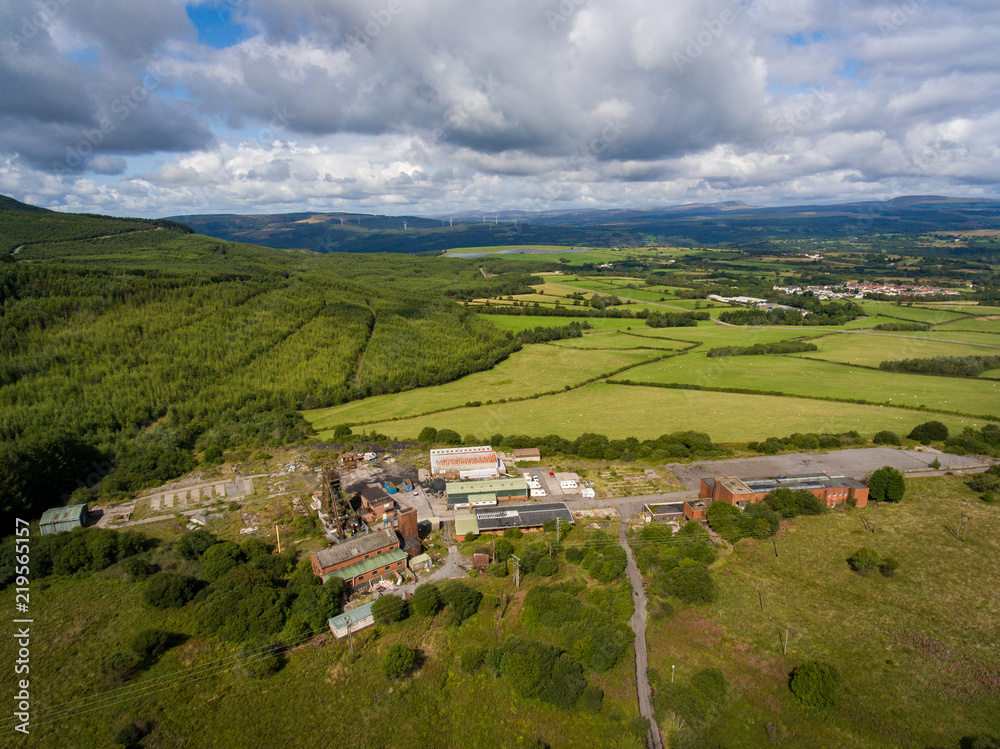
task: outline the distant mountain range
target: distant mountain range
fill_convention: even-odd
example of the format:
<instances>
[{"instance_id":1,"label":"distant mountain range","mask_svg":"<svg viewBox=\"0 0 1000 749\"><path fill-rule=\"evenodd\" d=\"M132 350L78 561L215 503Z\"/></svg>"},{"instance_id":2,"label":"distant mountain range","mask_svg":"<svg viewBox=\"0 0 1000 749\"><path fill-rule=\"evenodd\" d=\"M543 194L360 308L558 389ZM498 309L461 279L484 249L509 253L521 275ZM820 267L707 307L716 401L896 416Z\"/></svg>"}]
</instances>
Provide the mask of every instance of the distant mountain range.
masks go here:
<instances>
[{"instance_id":1,"label":"distant mountain range","mask_svg":"<svg viewBox=\"0 0 1000 749\"><path fill-rule=\"evenodd\" d=\"M426 217L327 212L256 215L185 215L169 217L192 227L196 232L227 240L248 242L276 248L299 248L325 252L393 252L416 253L463 247L527 244L606 246L629 246L652 241L685 245L760 246L777 239L851 237L872 234L984 229L1000 229L1000 200L983 200L930 196L907 196L879 202L773 207L752 206L736 201L675 206L596 210L576 209L542 211L464 212Z\"/></svg>"}]
</instances>

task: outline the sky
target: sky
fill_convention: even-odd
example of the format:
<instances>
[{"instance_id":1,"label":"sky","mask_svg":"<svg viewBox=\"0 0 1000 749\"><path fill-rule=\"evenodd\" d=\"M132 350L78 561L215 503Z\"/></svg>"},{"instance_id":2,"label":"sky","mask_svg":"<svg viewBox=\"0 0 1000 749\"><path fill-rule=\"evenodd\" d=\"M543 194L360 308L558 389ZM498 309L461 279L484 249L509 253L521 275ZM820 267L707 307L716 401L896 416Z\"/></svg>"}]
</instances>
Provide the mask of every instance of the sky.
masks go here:
<instances>
[{"instance_id":1,"label":"sky","mask_svg":"<svg viewBox=\"0 0 1000 749\"><path fill-rule=\"evenodd\" d=\"M52 209L150 217L187 214L349 211L403 215L676 205L738 200L755 205L831 203L921 194L1000 198L1000 4L992 0L453 0L0 0L0 193Z\"/></svg>"}]
</instances>

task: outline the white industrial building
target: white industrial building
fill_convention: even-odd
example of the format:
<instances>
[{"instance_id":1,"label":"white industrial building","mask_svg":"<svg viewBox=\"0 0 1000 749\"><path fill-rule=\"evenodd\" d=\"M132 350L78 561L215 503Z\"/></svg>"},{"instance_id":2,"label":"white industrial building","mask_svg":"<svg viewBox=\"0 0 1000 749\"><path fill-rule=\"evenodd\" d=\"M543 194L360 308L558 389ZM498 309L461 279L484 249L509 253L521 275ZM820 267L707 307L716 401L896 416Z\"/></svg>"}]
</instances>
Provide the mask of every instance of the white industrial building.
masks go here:
<instances>
[{"instance_id":1,"label":"white industrial building","mask_svg":"<svg viewBox=\"0 0 1000 749\"><path fill-rule=\"evenodd\" d=\"M430 454L432 475L456 475L462 479L476 479L495 478L505 471L505 467L496 452L489 446L477 446L473 447L457 447L438 449L431 449Z\"/></svg>"}]
</instances>

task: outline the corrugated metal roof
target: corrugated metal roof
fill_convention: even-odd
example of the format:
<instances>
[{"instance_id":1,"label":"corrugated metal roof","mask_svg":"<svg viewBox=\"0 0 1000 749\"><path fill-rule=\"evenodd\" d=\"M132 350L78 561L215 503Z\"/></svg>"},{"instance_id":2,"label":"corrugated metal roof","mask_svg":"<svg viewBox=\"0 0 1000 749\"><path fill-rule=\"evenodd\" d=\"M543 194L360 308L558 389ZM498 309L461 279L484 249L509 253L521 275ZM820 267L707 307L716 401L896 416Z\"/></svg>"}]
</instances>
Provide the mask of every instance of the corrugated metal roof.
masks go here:
<instances>
[{"instance_id":1,"label":"corrugated metal roof","mask_svg":"<svg viewBox=\"0 0 1000 749\"><path fill-rule=\"evenodd\" d=\"M560 519L564 522L574 523L572 515L564 503L550 503L544 504L510 506L500 510L477 510L475 514L481 531L504 529L510 527L532 527L539 526L550 520Z\"/></svg>"},{"instance_id":2,"label":"corrugated metal roof","mask_svg":"<svg viewBox=\"0 0 1000 749\"><path fill-rule=\"evenodd\" d=\"M498 493L506 491L520 490L527 494L527 481L523 478L516 478L496 479L480 481L447 481L445 491L449 496L485 493Z\"/></svg>"},{"instance_id":3,"label":"corrugated metal roof","mask_svg":"<svg viewBox=\"0 0 1000 749\"><path fill-rule=\"evenodd\" d=\"M343 580L347 580L407 558L406 552L400 549L394 549L383 554L356 563L347 567L333 571L322 576L324 582L333 577L337 577Z\"/></svg>"},{"instance_id":4,"label":"corrugated metal roof","mask_svg":"<svg viewBox=\"0 0 1000 749\"><path fill-rule=\"evenodd\" d=\"M322 569L345 562L351 559L374 551L385 546L394 545L398 548L399 542L393 529L385 529L380 531L348 539L335 546L316 552L316 557Z\"/></svg>"},{"instance_id":5,"label":"corrugated metal roof","mask_svg":"<svg viewBox=\"0 0 1000 749\"><path fill-rule=\"evenodd\" d=\"M87 503L57 508L52 508L44 512L40 521L40 530L43 535L47 535L70 530L74 528L83 526L86 522L87 514Z\"/></svg>"},{"instance_id":6,"label":"corrugated metal roof","mask_svg":"<svg viewBox=\"0 0 1000 749\"><path fill-rule=\"evenodd\" d=\"M328 624L332 625L335 629L344 629L347 625L347 620L350 619L352 625L355 625L362 620L372 616L371 610L373 601L328 619Z\"/></svg>"}]
</instances>

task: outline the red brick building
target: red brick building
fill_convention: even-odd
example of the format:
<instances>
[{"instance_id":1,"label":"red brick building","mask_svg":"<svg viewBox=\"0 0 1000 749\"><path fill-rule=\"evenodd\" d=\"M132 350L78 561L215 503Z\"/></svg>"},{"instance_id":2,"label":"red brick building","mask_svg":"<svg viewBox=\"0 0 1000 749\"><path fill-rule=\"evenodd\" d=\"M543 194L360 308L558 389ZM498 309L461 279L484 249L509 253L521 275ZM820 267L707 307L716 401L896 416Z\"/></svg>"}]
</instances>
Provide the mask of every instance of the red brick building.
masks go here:
<instances>
[{"instance_id":1,"label":"red brick building","mask_svg":"<svg viewBox=\"0 0 1000 749\"><path fill-rule=\"evenodd\" d=\"M857 507L867 506L868 496L868 486L848 477L831 477L825 474L808 474L783 477L740 479L735 477L713 478L703 478L700 485L699 500L723 501L740 508L762 501L770 491L780 488L809 491L828 507L836 507L853 497ZM684 516L688 516L687 507Z\"/></svg>"},{"instance_id":2,"label":"red brick building","mask_svg":"<svg viewBox=\"0 0 1000 749\"><path fill-rule=\"evenodd\" d=\"M339 544L314 553L311 557L313 573L327 581L332 574L339 577L350 587L384 576L406 566L407 554L400 549L400 542L394 530L388 528L380 531L348 539Z\"/></svg>"}]
</instances>

